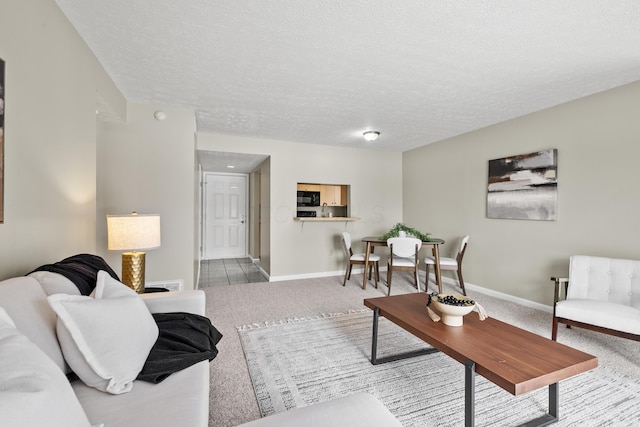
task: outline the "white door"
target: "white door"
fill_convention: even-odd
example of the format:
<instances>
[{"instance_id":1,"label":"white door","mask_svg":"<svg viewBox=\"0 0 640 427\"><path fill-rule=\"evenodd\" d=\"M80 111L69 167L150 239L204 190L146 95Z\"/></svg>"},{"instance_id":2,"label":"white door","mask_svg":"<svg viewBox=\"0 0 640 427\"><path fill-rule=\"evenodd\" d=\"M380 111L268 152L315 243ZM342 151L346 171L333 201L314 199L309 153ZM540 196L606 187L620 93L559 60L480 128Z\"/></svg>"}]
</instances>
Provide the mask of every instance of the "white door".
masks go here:
<instances>
[{"instance_id":1,"label":"white door","mask_svg":"<svg viewBox=\"0 0 640 427\"><path fill-rule=\"evenodd\" d=\"M203 259L214 259L244 257L247 255L247 220L246 216L247 208L247 175L205 174L204 185L204 214Z\"/></svg>"}]
</instances>

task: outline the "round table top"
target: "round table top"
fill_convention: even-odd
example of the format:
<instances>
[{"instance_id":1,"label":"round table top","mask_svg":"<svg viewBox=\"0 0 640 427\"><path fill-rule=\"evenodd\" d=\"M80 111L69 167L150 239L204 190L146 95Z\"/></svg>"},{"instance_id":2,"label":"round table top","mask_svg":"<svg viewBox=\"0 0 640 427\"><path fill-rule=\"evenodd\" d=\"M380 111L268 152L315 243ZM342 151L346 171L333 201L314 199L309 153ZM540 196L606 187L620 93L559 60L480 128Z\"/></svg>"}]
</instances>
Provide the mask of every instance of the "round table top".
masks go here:
<instances>
[{"instance_id":1,"label":"round table top","mask_svg":"<svg viewBox=\"0 0 640 427\"><path fill-rule=\"evenodd\" d=\"M365 242L375 243L386 244L386 240L382 240L380 236L369 236L361 239L361 241L367 243ZM443 244L446 242L442 239L438 238L430 238L430 240L423 241L423 244L429 244L438 245Z\"/></svg>"}]
</instances>

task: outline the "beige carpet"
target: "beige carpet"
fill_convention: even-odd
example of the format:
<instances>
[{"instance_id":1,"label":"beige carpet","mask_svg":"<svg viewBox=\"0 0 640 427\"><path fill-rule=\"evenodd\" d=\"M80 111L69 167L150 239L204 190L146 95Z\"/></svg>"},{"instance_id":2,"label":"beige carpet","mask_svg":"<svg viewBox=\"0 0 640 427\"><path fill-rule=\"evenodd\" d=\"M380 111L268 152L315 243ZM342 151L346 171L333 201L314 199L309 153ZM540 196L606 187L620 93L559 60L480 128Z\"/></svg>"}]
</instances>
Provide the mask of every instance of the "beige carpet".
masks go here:
<instances>
[{"instance_id":1,"label":"beige carpet","mask_svg":"<svg viewBox=\"0 0 640 427\"><path fill-rule=\"evenodd\" d=\"M346 287L342 287L342 277L224 286L206 289L207 299L207 313L213 323L224 335L218 346L219 355L211 364L210 426L221 427L231 427L261 417L237 330L238 326L255 323L261 325L288 319L304 318L331 313L343 313L364 308L363 299L386 295L386 286L382 285L376 290L370 283L365 291L361 289L362 275L354 275ZM600 357L600 365L634 378L640 383L640 347L638 343L574 328L569 330L562 328L559 334L559 341ZM476 292L469 291L469 296L481 303L493 317L545 336L550 336L551 318L550 314L498 299ZM394 279L393 294L415 292L415 288L401 275ZM445 291L454 289L445 284Z\"/></svg>"}]
</instances>

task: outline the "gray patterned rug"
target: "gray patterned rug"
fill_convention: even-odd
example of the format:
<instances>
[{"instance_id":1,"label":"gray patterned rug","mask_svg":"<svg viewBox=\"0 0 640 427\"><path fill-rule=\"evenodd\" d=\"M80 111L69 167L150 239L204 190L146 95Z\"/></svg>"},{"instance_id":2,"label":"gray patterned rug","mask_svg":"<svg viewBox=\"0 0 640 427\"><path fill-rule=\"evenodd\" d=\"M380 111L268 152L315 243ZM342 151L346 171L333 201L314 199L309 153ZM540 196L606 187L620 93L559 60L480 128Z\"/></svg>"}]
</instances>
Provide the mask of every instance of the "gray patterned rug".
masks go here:
<instances>
[{"instance_id":1,"label":"gray patterned rug","mask_svg":"<svg viewBox=\"0 0 640 427\"><path fill-rule=\"evenodd\" d=\"M377 398L406 426L464 426L464 366L445 355L438 353L376 366L370 365L372 311L361 312L310 319L293 319L277 324L243 326L239 332L257 399L263 416L297 407L302 407L365 390ZM603 367L599 367L591 371L560 382L560 420L557 426L640 426L640 383ZM476 380L476 425L506 426L517 425L542 415L548 410L548 392L546 388L516 397L477 375ZM378 357L423 348L425 343L381 317L379 327Z\"/></svg>"}]
</instances>

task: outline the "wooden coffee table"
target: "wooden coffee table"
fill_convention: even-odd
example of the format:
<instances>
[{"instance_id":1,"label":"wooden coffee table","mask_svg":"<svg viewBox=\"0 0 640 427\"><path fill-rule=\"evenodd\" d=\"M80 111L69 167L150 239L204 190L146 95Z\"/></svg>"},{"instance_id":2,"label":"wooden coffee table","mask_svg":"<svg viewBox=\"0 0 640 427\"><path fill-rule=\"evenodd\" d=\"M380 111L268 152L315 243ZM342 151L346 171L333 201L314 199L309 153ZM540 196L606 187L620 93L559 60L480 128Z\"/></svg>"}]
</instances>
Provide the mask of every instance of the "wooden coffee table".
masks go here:
<instances>
[{"instance_id":1,"label":"wooden coffee table","mask_svg":"<svg viewBox=\"0 0 640 427\"><path fill-rule=\"evenodd\" d=\"M549 386L549 413L524 424L528 426L542 426L551 424L559 420L559 381L597 367L598 362L596 357L492 318L480 321L477 313L473 312L465 316L463 327L449 327L440 322L433 322L428 316L426 308L428 296L425 292L393 296L365 299L363 304L374 311L371 359L373 365L440 351L465 365L465 426L473 426L475 422L475 373L479 374L513 395L520 395L545 386ZM381 358L377 358L378 320L380 315L432 346L423 350Z\"/></svg>"}]
</instances>

